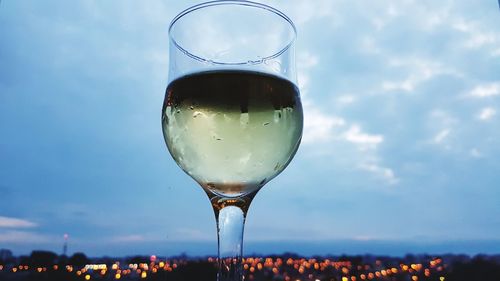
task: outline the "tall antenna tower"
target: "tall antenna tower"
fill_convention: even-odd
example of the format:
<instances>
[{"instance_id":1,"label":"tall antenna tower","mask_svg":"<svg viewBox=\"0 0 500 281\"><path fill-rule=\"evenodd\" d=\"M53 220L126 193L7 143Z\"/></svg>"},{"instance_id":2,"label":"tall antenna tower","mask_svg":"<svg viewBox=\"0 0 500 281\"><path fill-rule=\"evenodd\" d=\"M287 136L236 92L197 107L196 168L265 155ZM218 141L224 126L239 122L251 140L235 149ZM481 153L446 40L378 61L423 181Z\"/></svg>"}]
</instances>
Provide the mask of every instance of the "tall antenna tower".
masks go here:
<instances>
[{"instance_id":1,"label":"tall antenna tower","mask_svg":"<svg viewBox=\"0 0 500 281\"><path fill-rule=\"evenodd\" d=\"M63 251L63 255L66 256L67 256L68 240L69 236L68 234L64 234L63 238L64 237Z\"/></svg>"}]
</instances>

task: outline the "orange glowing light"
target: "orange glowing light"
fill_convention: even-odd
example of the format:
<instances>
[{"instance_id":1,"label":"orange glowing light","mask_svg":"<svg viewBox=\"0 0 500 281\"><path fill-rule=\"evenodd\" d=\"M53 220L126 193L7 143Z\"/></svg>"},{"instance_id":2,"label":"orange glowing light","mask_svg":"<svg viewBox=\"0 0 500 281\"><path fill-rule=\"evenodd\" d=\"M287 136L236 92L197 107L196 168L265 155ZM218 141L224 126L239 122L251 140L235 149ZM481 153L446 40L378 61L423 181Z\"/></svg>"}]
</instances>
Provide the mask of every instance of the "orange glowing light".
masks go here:
<instances>
[{"instance_id":1,"label":"orange glowing light","mask_svg":"<svg viewBox=\"0 0 500 281\"><path fill-rule=\"evenodd\" d=\"M120 273L116 273L115 275L115 279L117 279L117 280L121 278L121 274Z\"/></svg>"},{"instance_id":2,"label":"orange glowing light","mask_svg":"<svg viewBox=\"0 0 500 281\"><path fill-rule=\"evenodd\" d=\"M143 279L147 277L147 275L146 271L143 271L141 274L141 278Z\"/></svg>"},{"instance_id":3,"label":"orange glowing light","mask_svg":"<svg viewBox=\"0 0 500 281\"><path fill-rule=\"evenodd\" d=\"M349 281L347 277L342 277L342 281Z\"/></svg>"},{"instance_id":4,"label":"orange glowing light","mask_svg":"<svg viewBox=\"0 0 500 281\"><path fill-rule=\"evenodd\" d=\"M414 281L418 281L418 276L414 275L413 274L412 279Z\"/></svg>"},{"instance_id":5,"label":"orange glowing light","mask_svg":"<svg viewBox=\"0 0 500 281\"><path fill-rule=\"evenodd\" d=\"M12 268L12 272L16 273L18 269L16 268Z\"/></svg>"},{"instance_id":6,"label":"orange glowing light","mask_svg":"<svg viewBox=\"0 0 500 281\"><path fill-rule=\"evenodd\" d=\"M90 280L91 278L92 277L88 274L86 275L85 276L85 280Z\"/></svg>"},{"instance_id":7,"label":"orange glowing light","mask_svg":"<svg viewBox=\"0 0 500 281\"><path fill-rule=\"evenodd\" d=\"M366 279L366 275L365 274L361 274L360 277L363 281L364 280Z\"/></svg>"}]
</instances>

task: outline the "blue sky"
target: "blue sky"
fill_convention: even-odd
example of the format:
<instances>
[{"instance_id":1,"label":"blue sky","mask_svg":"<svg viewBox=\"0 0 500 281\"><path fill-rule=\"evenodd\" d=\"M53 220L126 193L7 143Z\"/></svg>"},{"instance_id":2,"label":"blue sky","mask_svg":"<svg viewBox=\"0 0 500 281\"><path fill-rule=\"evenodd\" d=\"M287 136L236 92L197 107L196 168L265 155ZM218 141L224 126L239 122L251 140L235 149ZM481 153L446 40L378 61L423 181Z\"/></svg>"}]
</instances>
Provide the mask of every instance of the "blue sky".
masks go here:
<instances>
[{"instance_id":1,"label":"blue sky","mask_svg":"<svg viewBox=\"0 0 500 281\"><path fill-rule=\"evenodd\" d=\"M300 87L305 111L305 128L302 145L289 167L259 192L250 210L244 235L250 249L259 242L274 245L287 241L318 244L325 241L380 242L437 244L452 241L499 241L500 231L500 13L497 1L400 1L294 0L290 1L264 1L290 15L298 27L297 54ZM160 125L160 112L168 75L168 23L179 11L199 2L191 1L72 1L4 1L0 6L0 247L14 250L14 254L27 253L33 249L45 249L61 252L64 232L70 234L70 252L84 251L93 255L163 252L215 253L215 223L210 205L203 191L177 167L165 148ZM476 252L486 249L472 246L466 250L459 247L448 250ZM492 252L499 252L498 243L493 243Z\"/></svg>"}]
</instances>

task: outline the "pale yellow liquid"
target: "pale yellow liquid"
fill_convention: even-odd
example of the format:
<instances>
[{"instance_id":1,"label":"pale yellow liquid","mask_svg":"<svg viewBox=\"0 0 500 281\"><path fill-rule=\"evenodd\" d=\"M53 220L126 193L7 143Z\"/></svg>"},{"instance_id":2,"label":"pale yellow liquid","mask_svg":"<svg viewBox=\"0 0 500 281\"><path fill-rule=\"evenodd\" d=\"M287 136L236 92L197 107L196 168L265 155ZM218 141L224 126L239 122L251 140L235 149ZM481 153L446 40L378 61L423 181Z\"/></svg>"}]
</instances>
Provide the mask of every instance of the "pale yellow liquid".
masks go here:
<instances>
[{"instance_id":1,"label":"pale yellow liquid","mask_svg":"<svg viewBox=\"0 0 500 281\"><path fill-rule=\"evenodd\" d=\"M286 97L285 106L277 108L276 93L274 97L274 104L266 93L251 94L246 96L247 106L243 111L233 91L246 84L240 81L260 81L274 89L282 91L289 88L272 83L291 83L284 80L275 81L273 76L244 72L240 75L233 74L221 80L220 73L210 73L206 75L219 75L215 82L209 77L187 77L183 78L185 83L197 83L196 87L190 87L190 91L208 91L195 95L178 93L182 98L175 102L165 103L162 119L165 140L172 156L182 169L205 188L219 195L233 197L243 195L257 190L281 172L288 164L295 153L300 142L303 124L303 115L298 92L286 95L297 95L291 104ZM183 91L182 87L171 84L166 94L175 96L176 92ZM222 87L229 92L214 94L212 91ZM219 84L228 80L230 85L226 88ZM217 82L217 86L208 84ZM264 86L256 89L268 89ZM206 96L214 96L207 100ZM226 100L216 100L226 97Z\"/></svg>"}]
</instances>

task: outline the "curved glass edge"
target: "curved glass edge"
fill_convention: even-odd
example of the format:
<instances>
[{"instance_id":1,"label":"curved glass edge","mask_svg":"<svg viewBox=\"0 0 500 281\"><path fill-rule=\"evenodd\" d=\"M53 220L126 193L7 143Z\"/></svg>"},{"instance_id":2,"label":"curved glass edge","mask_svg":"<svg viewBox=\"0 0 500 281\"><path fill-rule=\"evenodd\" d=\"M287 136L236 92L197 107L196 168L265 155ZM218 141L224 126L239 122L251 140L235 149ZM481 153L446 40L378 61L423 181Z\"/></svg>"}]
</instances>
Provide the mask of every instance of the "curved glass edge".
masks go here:
<instances>
[{"instance_id":1,"label":"curved glass edge","mask_svg":"<svg viewBox=\"0 0 500 281\"><path fill-rule=\"evenodd\" d=\"M168 29L169 37L173 45L182 52L189 57L204 63L233 66L244 65L251 65L260 64L264 62L278 57L288 50L292 46L296 39L297 35L297 30L295 25L291 19L282 12L270 6L256 2L248 1L220 0L214 1L204 2L188 8L179 13L171 22ZM172 29L176 22L184 16L190 13L203 8L214 6L218 6L219 5L237 5L253 7L263 9L271 12L281 17L286 21L287 21L292 28L293 32L293 37L287 45L275 54L256 60L241 62L220 62L209 60L193 54L180 46L172 36Z\"/></svg>"}]
</instances>

